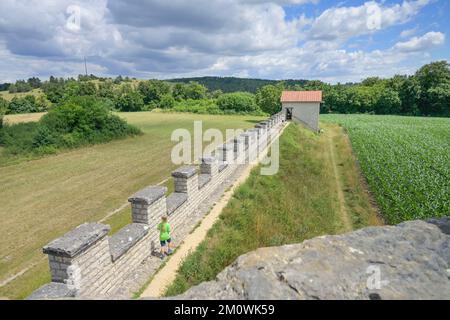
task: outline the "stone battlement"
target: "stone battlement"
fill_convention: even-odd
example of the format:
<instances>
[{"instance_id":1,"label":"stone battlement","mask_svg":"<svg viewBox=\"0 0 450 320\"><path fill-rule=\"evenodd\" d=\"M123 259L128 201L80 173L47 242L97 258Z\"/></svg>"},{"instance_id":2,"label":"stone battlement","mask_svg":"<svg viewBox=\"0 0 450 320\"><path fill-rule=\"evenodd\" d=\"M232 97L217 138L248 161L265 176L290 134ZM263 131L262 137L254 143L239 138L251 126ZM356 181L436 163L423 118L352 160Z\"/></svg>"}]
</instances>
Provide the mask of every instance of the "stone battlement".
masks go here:
<instances>
[{"instance_id":1,"label":"stone battlement","mask_svg":"<svg viewBox=\"0 0 450 320\"><path fill-rule=\"evenodd\" d=\"M174 229L186 222L203 201L209 197L239 166L257 160L260 154L279 132L285 119L282 114L278 113L235 138L231 141L218 147L214 155L201 158L199 166L183 166L172 172L175 188L173 193L166 195L168 188L161 186L149 186L133 194L128 200L131 204L132 222L111 236L107 235L110 229L108 225L97 223L85 223L46 245L42 250L48 257L52 282L41 287L32 294L29 299L46 299L69 297L85 297L106 296L119 286L129 274L157 248L159 236L156 227L163 215L168 215L170 223Z\"/></svg>"}]
</instances>

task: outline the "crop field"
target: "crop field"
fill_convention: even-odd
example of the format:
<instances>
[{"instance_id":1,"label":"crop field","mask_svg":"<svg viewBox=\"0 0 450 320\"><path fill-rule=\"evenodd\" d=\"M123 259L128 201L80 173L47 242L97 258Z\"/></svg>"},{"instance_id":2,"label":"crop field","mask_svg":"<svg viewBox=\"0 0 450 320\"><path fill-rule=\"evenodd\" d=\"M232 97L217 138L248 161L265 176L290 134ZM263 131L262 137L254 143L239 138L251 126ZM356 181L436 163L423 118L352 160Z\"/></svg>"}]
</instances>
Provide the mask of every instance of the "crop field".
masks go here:
<instances>
[{"instance_id":1,"label":"crop field","mask_svg":"<svg viewBox=\"0 0 450 320\"><path fill-rule=\"evenodd\" d=\"M387 222L393 224L406 220L427 218L448 215L450 210L450 118L437 118L365 115L321 115L321 121L337 123L343 126L348 132L355 153L372 192Z\"/></svg>"},{"instance_id":2,"label":"crop field","mask_svg":"<svg viewBox=\"0 0 450 320\"><path fill-rule=\"evenodd\" d=\"M0 288L0 297L22 298L41 285L49 280L48 264L41 250L43 245L86 221L99 221L126 203L129 196L143 187L163 181L170 176L170 172L176 167L170 160L171 149L174 143L169 139L173 130L179 128L193 129L193 120L203 120L203 129L214 128L222 130L229 128L245 128L253 126L262 117L244 116L221 116L147 112L117 113L130 123L140 128L144 134L140 136L118 140L107 143L71 150L29 161L21 159L14 163L0 167L0 235L0 284L15 274L21 274L18 278ZM130 222L129 206L105 220L115 230Z\"/></svg>"}]
</instances>

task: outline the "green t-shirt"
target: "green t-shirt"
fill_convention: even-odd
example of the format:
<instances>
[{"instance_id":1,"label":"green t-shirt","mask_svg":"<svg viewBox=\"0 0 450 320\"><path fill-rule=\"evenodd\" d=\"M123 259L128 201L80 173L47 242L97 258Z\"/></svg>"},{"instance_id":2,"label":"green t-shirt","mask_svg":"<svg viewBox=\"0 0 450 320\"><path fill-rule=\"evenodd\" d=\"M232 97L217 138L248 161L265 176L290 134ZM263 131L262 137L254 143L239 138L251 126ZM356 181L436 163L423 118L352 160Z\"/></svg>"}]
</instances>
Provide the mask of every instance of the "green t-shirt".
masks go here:
<instances>
[{"instance_id":1,"label":"green t-shirt","mask_svg":"<svg viewBox=\"0 0 450 320\"><path fill-rule=\"evenodd\" d=\"M169 223L165 223L161 222L158 226L158 230L160 231L160 241L164 241L170 239L170 227Z\"/></svg>"}]
</instances>

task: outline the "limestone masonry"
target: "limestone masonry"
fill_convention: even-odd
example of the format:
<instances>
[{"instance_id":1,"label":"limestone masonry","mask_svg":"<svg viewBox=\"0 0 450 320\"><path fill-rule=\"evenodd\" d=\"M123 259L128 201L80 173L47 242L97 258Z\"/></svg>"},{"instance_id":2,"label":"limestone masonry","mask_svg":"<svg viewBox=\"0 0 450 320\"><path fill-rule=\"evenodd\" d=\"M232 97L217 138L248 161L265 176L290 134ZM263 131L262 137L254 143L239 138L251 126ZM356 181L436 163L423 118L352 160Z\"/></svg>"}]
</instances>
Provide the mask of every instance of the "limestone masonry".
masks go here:
<instances>
[{"instance_id":1,"label":"limestone masonry","mask_svg":"<svg viewBox=\"0 0 450 320\"><path fill-rule=\"evenodd\" d=\"M341 235L317 237L300 243L275 247L261 248L243 255L238 258L218 275L215 280L199 284L173 299L216 299L220 300L233 299L365 299L450 299L450 217L424 221L408 221L395 226L369 227Z\"/></svg>"},{"instance_id":2,"label":"limestone masonry","mask_svg":"<svg viewBox=\"0 0 450 320\"><path fill-rule=\"evenodd\" d=\"M167 214L174 229L186 222L196 208L222 184L236 169L243 159L247 161L256 160L261 152L271 143L283 126L285 120L283 113L278 113L218 148L214 155L200 159L200 166L183 166L171 173L175 184L175 191L166 197L167 188L160 186L149 186L137 192L128 199L132 210L132 223L124 227L112 236L107 235L111 227L98 223L85 223L46 245L42 250L48 257L52 282L43 286L34 292L28 299L48 299L70 297L105 297L119 287L127 276L141 264L157 248L159 235L156 227L163 215Z\"/></svg>"}]
</instances>

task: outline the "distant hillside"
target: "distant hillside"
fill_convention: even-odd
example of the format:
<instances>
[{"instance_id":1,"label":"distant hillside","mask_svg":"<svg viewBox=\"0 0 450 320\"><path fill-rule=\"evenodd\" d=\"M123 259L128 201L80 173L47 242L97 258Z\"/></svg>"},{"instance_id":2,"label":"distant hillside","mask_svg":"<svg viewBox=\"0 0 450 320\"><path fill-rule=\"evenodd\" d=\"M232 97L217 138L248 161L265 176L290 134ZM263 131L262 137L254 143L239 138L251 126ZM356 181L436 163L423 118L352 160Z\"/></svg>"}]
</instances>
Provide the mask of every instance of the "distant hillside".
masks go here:
<instances>
[{"instance_id":1,"label":"distant hillside","mask_svg":"<svg viewBox=\"0 0 450 320\"><path fill-rule=\"evenodd\" d=\"M186 78L170 79L166 81L173 82L178 82L187 83L191 81L195 81L207 87L211 91L217 90L221 90L225 92L246 91L255 93L258 88L266 85L278 83L282 81L276 80L255 79L247 78L225 77L212 77L198 77ZM283 80L283 82L289 86L296 85L296 84L301 85L305 84L308 80Z\"/></svg>"}]
</instances>

